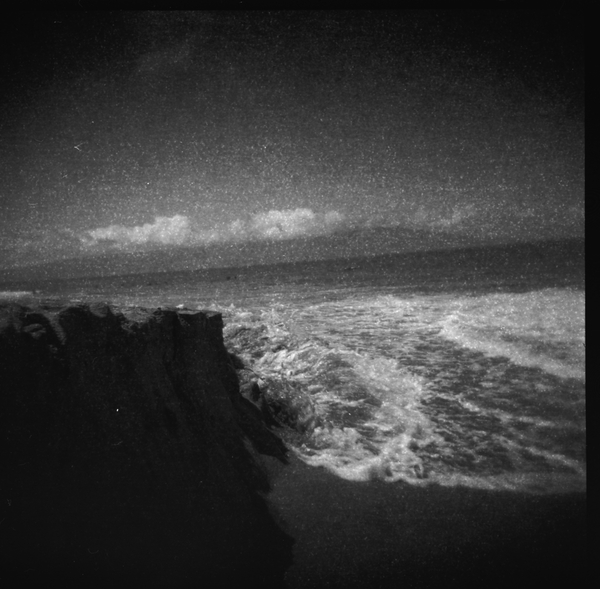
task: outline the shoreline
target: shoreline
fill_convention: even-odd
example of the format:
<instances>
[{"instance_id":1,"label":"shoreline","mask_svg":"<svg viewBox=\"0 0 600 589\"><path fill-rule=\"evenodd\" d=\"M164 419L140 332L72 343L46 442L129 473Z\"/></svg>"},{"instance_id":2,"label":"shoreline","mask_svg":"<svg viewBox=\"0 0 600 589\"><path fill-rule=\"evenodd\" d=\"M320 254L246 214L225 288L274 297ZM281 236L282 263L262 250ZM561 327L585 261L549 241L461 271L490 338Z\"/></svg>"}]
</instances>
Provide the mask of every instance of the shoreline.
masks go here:
<instances>
[{"instance_id":1,"label":"shoreline","mask_svg":"<svg viewBox=\"0 0 600 589\"><path fill-rule=\"evenodd\" d=\"M572 585L587 578L586 513L586 494L537 495L508 491L491 491L464 487L414 486L401 482L392 483L380 481L353 482L340 478L324 468L306 465L291 450L287 466L261 453L262 464L271 484L270 492L259 491L267 499L272 516L283 532L294 538L293 561L285 574L288 589L375 587L412 587L419 588L496 586L498 580L506 587L529 587L559 581ZM267 552L260 555L269 561L274 555ZM46 307L61 307L54 302Z\"/></svg>"},{"instance_id":2,"label":"shoreline","mask_svg":"<svg viewBox=\"0 0 600 589\"><path fill-rule=\"evenodd\" d=\"M332 587L480 587L500 584L507 587L529 587L559 581L573 583L587 578L586 529L586 494L542 495L442 486L414 487L405 483L388 483L380 481L354 482L341 479L323 468L306 465L290 451L290 464L271 472L272 490L267 496L275 517L286 532L295 538L294 562L285 575L289 589Z\"/></svg>"}]
</instances>

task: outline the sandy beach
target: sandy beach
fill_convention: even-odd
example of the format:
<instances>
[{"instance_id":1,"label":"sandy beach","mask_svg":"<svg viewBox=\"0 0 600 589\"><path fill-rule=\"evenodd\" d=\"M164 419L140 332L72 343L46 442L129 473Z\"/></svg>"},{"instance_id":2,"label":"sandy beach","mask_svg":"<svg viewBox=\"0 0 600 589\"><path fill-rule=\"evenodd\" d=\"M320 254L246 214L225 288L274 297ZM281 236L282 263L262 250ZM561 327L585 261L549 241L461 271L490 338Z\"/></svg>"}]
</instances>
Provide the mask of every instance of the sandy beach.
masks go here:
<instances>
[{"instance_id":1,"label":"sandy beach","mask_svg":"<svg viewBox=\"0 0 600 589\"><path fill-rule=\"evenodd\" d=\"M586 578L587 561L585 527L586 496L582 494L544 496L435 486L415 487L401 483L345 481L322 468L310 467L291 455L291 464L274 474L270 501L283 526L295 538L294 563L287 573L286 579L290 589L318 587L474 587L498 586L513 587L542 587L545 582L564 582L574 587Z\"/></svg>"}]
</instances>

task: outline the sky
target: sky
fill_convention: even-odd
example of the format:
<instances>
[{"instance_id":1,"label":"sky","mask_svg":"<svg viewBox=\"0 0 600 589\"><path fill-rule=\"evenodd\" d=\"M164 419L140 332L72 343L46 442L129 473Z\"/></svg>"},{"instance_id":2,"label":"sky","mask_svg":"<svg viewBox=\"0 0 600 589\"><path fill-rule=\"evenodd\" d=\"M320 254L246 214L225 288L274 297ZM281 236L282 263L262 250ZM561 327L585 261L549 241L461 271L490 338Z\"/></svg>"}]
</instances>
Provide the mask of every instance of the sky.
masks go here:
<instances>
[{"instance_id":1,"label":"sky","mask_svg":"<svg viewBox=\"0 0 600 589\"><path fill-rule=\"evenodd\" d=\"M576 237L584 235L584 112L583 13L562 8L542 10L352 11L263 12L213 11L24 12L3 21L0 64L0 270L70 259L94 265L94 257L126 255L208 247L212 253L209 265L220 265L218 251L259 243L263 264L276 259L290 242L305 244L293 250L296 257L327 257L327 238L364 232L421 237L424 247Z\"/></svg>"}]
</instances>

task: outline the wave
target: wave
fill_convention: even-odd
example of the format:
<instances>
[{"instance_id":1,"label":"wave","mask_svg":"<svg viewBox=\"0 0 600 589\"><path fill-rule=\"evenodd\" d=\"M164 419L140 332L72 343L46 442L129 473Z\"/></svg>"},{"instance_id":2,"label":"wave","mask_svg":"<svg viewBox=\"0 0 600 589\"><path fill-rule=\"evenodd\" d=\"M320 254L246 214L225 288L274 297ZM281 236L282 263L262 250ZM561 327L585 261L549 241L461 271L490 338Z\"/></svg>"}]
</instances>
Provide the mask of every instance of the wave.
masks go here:
<instances>
[{"instance_id":1,"label":"wave","mask_svg":"<svg viewBox=\"0 0 600 589\"><path fill-rule=\"evenodd\" d=\"M268 391L286 389L289 398L303 395L311 410L304 435L293 444L294 451L305 463L326 468L344 479L359 481L378 479L390 482L401 480L415 485L436 484L537 492L580 490L585 484L584 398L578 385L567 385L549 373L546 377L525 366L515 372L512 361L486 356L481 349L470 351L447 336L446 329L468 308L490 309L489 301L443 296L401 298L390 295L364 295L304 306L279 304L266 311L225 308L227 331L243 327L255 330L255 343L247 345L245 358ZM496 304L516 304L517 299L498 300ZM563 334L573 327L562 328L555 323L553 329ZM501 315L496 307L491 317ZM520 325L522 337L527 328Z\"/></svg>"},{"instance_id":2,"label":"wave","mask_svg":"<svg viewBox=\"0 0 600 589\"><path fill-rule=\"evenodd\" d=\"M583 292L566 289L547 289L525 293L505 293L474 297L465 297L455 304L454 308L442 322L441 335L466 347L480 351L490 356L506 356L513 362L523 366L536 367L560 377L585 379L585 296Z\"/></svg>"}]
</instances>

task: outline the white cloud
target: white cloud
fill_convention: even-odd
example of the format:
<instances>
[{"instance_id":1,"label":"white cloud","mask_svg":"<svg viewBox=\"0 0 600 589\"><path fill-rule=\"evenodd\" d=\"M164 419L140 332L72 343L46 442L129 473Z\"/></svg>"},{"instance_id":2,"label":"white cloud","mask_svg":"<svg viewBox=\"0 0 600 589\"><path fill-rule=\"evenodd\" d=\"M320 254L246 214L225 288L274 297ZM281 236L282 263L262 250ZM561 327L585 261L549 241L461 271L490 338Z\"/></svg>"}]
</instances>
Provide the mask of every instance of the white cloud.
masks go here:
<instances>
[{"instance_id":1,"label":"white cloud","mask_svg":"<svg viewBox=\"0 0 600 589\"><path fill-rule=\"evenodd\" d=\"M81 239L83 244L90 247L103 243L116 247L123 247L148 244L167 245L196 245L217 242L243 241L272 239L277 240L298 237L328 234L343 223L344 217L339 213L334 211L318 214L307 208L299 208L284 210L271 210L265 213L258 213L244 220L238 219L224 226L206 230L196 226L187 216L177 215L170 217L156 217L154 222L136 226L111 225L86 232Z\"/></svg>"},{"instance_id":2,"label":"white cloud","mask_svg":"<svg viewBox=\"0 0 600 589\"><path fill-rule=\"evenodd\" d=\"M139 226L127 227L120 225L114 225L89 231L87 235L92 245L101 242L112 242L119 245L134 244L144 244L151 243L177 245L184 244L190 237L191 231L188 216L176 215L172 217L156 217L154 224L146 224Z\"/></svg>"},{"instance_id":3,"label":"white cloud","mask_svg":"<svg viewBox=\"0 0 600 589\"><path fill-rule=\"evenodd\" d=\"M467 205L456 205L452 210L450 214L442 215L438 210L427 210L422 206L414 213L410 219L413 225L418 227L439 228L448 228L462 224L466 220L476 216L477 213L474 205L469 204Z\"/></svg>"},{"instance_id":4,"label":"white cloud","mask_svg":"<svg viewBox=\"0 0 600 589\"><path fill-rule=\"evenodd\" d=\"M316 235L329 233L344 220L342 215L336 212L331 212L323 214L317 214L307 207L287 210L271 210L266 213L257 214L252 217L246 228L250 235L258 238L277 239L283 239L309 235Z\"/></svg>"},{"instance_id":5,"label":"white cloud","mask_svg":"<svg viewBox=\"0 0 600 589\"><path fill-rule=\"evenodd\" d=\"M475 215L475 209L474 205L469 205L461 206L457 206L453 209L452 213L449 217L445 217L440 218L437 222L431 225L444 227L449 227L457 225L461 223L465 220Z\"/></svg>"}]
</instances>

